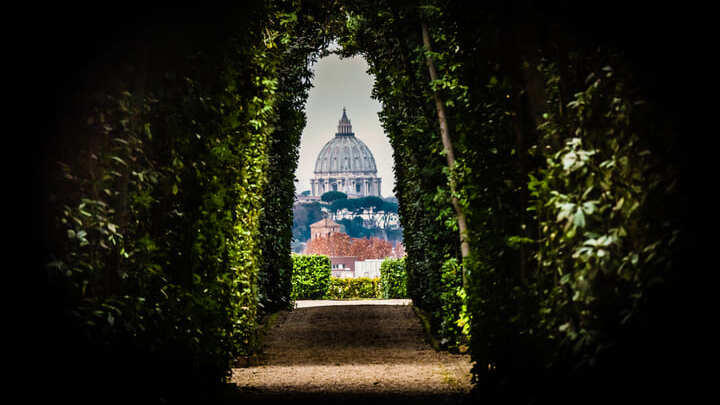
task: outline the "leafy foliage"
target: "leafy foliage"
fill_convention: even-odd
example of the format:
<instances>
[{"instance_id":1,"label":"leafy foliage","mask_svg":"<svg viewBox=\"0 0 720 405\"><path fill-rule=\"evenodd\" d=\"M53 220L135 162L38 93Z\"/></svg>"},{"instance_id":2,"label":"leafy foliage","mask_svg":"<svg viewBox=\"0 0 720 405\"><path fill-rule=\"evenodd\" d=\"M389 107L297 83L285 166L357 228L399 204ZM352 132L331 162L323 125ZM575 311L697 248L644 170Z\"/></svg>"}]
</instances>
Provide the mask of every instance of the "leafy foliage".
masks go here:
<instances>
[{"instance_id":1,"label":"leafy foliage","mask_svg":"<svg viewBox=\"0 0 720 405\"><path fill-rule=\"evenodd\" d=\"M319 22L325 10L309 10L298 18L299 5L257 0L240 8L218 9L216 14L187 16L178 11L161 13L168 21L138 33L141 45L115 46L99 70L80 91L63 131L72 135L59 139L50 159L61 163L51 182L51 256L47 270L58 328L58 364L76 363L80 375L69 374L63 388L72 392L125 392L127 402L134 402L144 387L157 403L195 395L200 403L216 391L211 386L224 382L233 359L256 350L256 324L263 312L289 306L291 285L290 225L294 172L300 135L305 121L303 110L311 75L306 62L317 56L327 38ZM213 19L210 25L191 23L202 18Z\"/></svg>"},{"instance_id":2,"label":"leafy foliage","mask_svg":"<svg viewBox=\"0 0 720 405\"><path fill-rule=\"evenodd\" d=\"M335 221L339 224L343 226L345 232L352 238L363 238L372 237L375 233L373 229L366 228L364 225L364 221L362 217L357 216L350 219L345 218Z\"/></svg>"},{"instance_id":3,"label":"leafy foliage","mask_svg":"<svg viewBox=\"0 0 720 405\"><path fill-rule=\"evenodd\" d=\"M468 341L478 390L503 401L525 403L548 398L571 401L573 394L559 383L573 377L587 385L607 380L620 387L628 385L613 371L624 352L647 351L629 333L641 330L652 312L664 307L656 290L667 288L680 229L681 201L675 192L677 168L662 168L660 157L667 158L670 145L678 145L667 126L651 124L664 119L638 85L640 76L631 61L612 42L588 36L576 41L569 40L571 26L560 22L552 9L516 1L498 9L490 4L472 8L468 3L357 1L347 6L348 20L340 41L345 54L361 53L366 58L377 81L372 94L382 102L381 121L394 149L397 193L407 252L408 294L429 315L432 328L450 349ZM454 167L446 168L432 91L437 91L445 105L456 161ZM448 184L452 181L469 226L470 256L459 264L457 224ZM421 22L429 26L434 52L425 50L420 35ZM430 82L425 57L431 57L439 73L438 80ZM567 398L549 393L567 392Z\"/></svg>"},{"instance_id":4,"label":"leafy foliage","mask_svg":"<svg viewBox=\"0 0 720 405\"><path fill-rule=\"evenodd\" d=\"M310 225L320 220L324 217L323 211L328 212L331 219L344 226L344 232L354 238L378 237L395 241L402 239L402 229L388 229L387 223L393 215L398 213L398 203L391 201L387 201L375 196L348 199L344 193L333 191L328 191L321 197L326 204L318 202L296 204L293 208L293 237L298 241L308 241L311 237ZM379 221L386 221L386 227L374 224L366 226L362 214L371 213L383 215ZM344 217L349 214L350 218Z\"/></svg>"},{"instance_id":5,"label":"leafy foliage","mask_svg":"<svg viewBox=\"0 0 720 405\"><path fill-rule=\"evenodd\" d=\"M330 257L323 255L292 255L293 264L292 283L292 299L322 299L325 295L330 285L331 273Z\"/></svg>"},{"instance_id":6,"label":"leafy foliage","mask_svg":"<svg viewBox=\"0 0 720 405\"><path fill-rule=\"evenodd\" d=\"M398 206L391 202L386 201L376 196L366 196L368 197L354 198L333 198L327 201L331 203L328 209L332 212L336 212L342 210L347 210L354 213L361 213L366 210L370 210L388 212L397 212ZM323 195L324 196L332 192L328 192Z\"/></svg>"},{"instance_id":7,"label":"leafy foliage","mask_svg":"<svg viewBox=\"0 0 720 405\"><path fill-rule=\"evenodd\" d=\"M679 279L675 254L688 243L681 224L684 206L679 179L678 136L655 101L645 73L613 41L571 34L571 24L586 23L583 13L560 19L551 8L513 0L498 8L491 2L471 11L468 2L358 0L328 3L259 1L220 12L212 24L186 24L170 19L164 27L177 25L182 35L145 31L132 34L149 37L112 52L65 119L67 136L53 145L50 161L60 163L52 178L49 275L51 309L59 320L58 362L78 361L91 370L67 383L86 382L100 392L118 392L111 385L140 386L153 379L158 402L185 395L168 389L190 379L216 384L227 376L231 360L254 350L257 319L265 312L288 307L293 298L322 298L334 284L334 296L394 294L401 290L400 262L385 268L393 283L331 281L328 257L289 256L291 238L307 240L310 234L302 227L320 219L321 203L299 206L292 222L293 178L311 74L307 66L336 34L344 55L363 54L376 81L372 96L383 102L380 119L394 149L397 205L377 198L332 200L327 210L399 212L404 232L406 291L415 304L429 314L432 329L450 350L469 344L478 391L506 402L573 401L589 387L633 388L634 375L646 374L664 382L654 348L663 348L680 334L678 309L662 303ZM433 94L444 102L457 163L447 168ZM470 255L461 262L456 215L450 201L459 201L469 226ZM111 353L113 362L142 370L106 377L92 360ZM422 46L420 23L428 25L434 52ZM438 69L439 79L430 81L426 63L428 56ZM355 255L346 235L346 246L332 254Z\"/></svg>"},{"instance_id":8,"label":"leafy foliage","mask_svg":"<svg viewBox=\"0 0 720 405\"><path fill-rule=\"evenodd\" d=\"M441 154L442 146L435 124L427 86L427 73L418 45L419 22L413 5L378 2L356 2L350 8L346 31L339 41L345 54L360 53L365 57L376 80L372 95L382 102L383 108L379 116L393 149L395 163L396 187L394 191L398 199L400 217L403 228L403 242L406 252L407 292L414 304L429 313L432 327L436 330L440 322L440 268L447 255L456 254L459 246L456 233L444 224L453 218L449 200L438 197L447 190L447 177L443 172L446 158Z\"/></svg>"},{"instance_id":9,"label":"leafy foliage","mask_svg":"<svg viewBox=\"0 0 720 405\"><path fill-rule=\"evenodd\" d=\"M467 347L470 324L467 318L467 307L465 303L466 294L462 284L462 268L456 258L450 258L443 264L441 280L442 282L441 299L443 303L441 310L441 314L442 318L438 332L440 346L453 351L459 350L461 346Z\"/></svg>"},{"instance_id":10,"label":"leafy foliage","mask_svg":"<svg viewBox=\"0 0 720 405\"><path fill-rule=\"evenodd\" d=\"M337 191L328 191L321 196L321 200L325 202L331 202L335 200L342 199L347 199L347 194Z\"/></svg>"},{"instance_id":11,"label":"leafy foliage","mask_svg":"<svg viewBox=\"0 0 720 405\"><path fill-rule=\"evenodd\" d=\"M354 256L361 261L371 259L383 259L391 255L392 251L392 244L388 241L377 238L351 238L347 234L338 232L325 236L320 236L309 241L304 252L310 254L319 254L331 256Z\"/></svg>"},{"instance_id":12,"label":"leafy foliage","mask_svg":"<svg viewBox=\"0 0 720 405\"><path fill-rule=\"evenodd\" d=\"M381 298L381 280L377 278L338 278L332 277L328 289L324 298L333 300L352 299L370 299Z\"/></svg>"},{"instance_id":13,"label":"leafy foliage","mask_svg":"<svg viewBox=\"0 0 720 405\"><path fill-rule=\"evenodd\" d=\"M323 214L320 202L313 202L311 203L304 203L298 204L293 207L293 216L292 235L294 240L299 241L308 241L311 237L311 232L310 225L323 219Z\"/></svg>"},{"instance_id":14,"label":"leafy foliage","mask_svg":"<svg viewBox=\"0 0 720 405\"><path fill-rule=\"evenodd\" d=\"M392 258L387 258L381 263L380 272L381 275L380 282L382 289L382 297L386 299L404 298L408 298L407 289L407 273L405 267L405 259L403 258L396 259Z\"/></svg>"},{"instance_id":15,"label":"leafy foliage","mask_svg":"<svg viewBox=\"0 0 720 405\"><path fill-rule=\"evenodd\" d=\"M662 222L651 221L659 214L651 199L671 201L675 185L668 173L657 169L660 163L657 156L649 149L647 124L638 120L647 110L646 102L636 96L627 84L631 79L628 72L619 72L612 65L599 65L610 61L617 62L612 54L607 54L595 62L585 62L594 69L586 78L582 90L574 94L564 115L546 115L540 127L547 139L561 127L568 128L573 136L568 136L554 154L547 157L547 165L538 171L539 178L532 177L530 184L538 220L538 264L541 275L538 282L552 287L542 297L542 324L549 336L556 336L573 350L583 366L593 363L603 356L604 350L613 349L605 330L609 322L620 327L631 324L640 313L649 292L664 282L671 268L671 253L679 232L678 224L668 217ZM557 94L552 77L557 78L555 68L545 65L550 94Z\"/></svg>"}]
</instances>

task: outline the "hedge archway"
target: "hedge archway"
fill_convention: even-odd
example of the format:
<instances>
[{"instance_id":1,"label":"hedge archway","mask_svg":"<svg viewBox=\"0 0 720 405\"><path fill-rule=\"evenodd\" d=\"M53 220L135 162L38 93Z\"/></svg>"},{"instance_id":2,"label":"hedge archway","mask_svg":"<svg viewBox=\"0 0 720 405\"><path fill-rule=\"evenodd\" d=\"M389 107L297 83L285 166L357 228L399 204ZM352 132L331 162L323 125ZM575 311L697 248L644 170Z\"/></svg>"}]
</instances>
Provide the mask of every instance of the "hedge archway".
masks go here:
<instances>
[{"instance_id":1,"label":"hedge archway","mask_svg":"<svg viewBox=\"0 0 720 405\"><path fill-rule=\"evenodd\" d=\"M673 332L640 351L659 314L671 314L668 323L681 323L665 299L681 282L676 263L687 251L685 154L672 111L681 111L669 96L653 90L676 65L666 66L654 78L643 75L652 54L640 41L624 42L636 12L612 27L586 22L587 36L575 35L586 10L549 8L520 1L470 9L470 3L361 1L346 2L254 1L240 8L124 11L119 16L137 18L135 25L116 24L103 31L97 19L92 28L115 35L89 44L89 54L70 54L78 63L63 70L57 112L38 171L46 175L38 210L48 214L41 229L42 261L50 281L49 330L63 331L56 345L86 356L87 370L101 368L108 357L127 366L143 361L150 365L136 376L115 375L133 384L173 369L157 382L156 391L169 399L183 396L169 387L212 385L224 379L233 358L253 352L259 316L290 306L293 177L300 135L305 123L304 104L312 78L307 64L321 56L332 39L338 39L343 55L364 55L377 82L372 95L383 102L381 121L395 151L396 189L407 249L408 289L415 305L431 314L431 325L450 351L469 342L479 388L525 401L563 391L562 379L585 373L625 387L622 378L657 363L651 352L681 334ZM609 376L621 357L641 351L620 376ZM576 387L596 387L587 379L579 379ZM72 41L81 28L59 38ZM502 387L533 386L522 392Z\"/></svg>"}]
</instances>

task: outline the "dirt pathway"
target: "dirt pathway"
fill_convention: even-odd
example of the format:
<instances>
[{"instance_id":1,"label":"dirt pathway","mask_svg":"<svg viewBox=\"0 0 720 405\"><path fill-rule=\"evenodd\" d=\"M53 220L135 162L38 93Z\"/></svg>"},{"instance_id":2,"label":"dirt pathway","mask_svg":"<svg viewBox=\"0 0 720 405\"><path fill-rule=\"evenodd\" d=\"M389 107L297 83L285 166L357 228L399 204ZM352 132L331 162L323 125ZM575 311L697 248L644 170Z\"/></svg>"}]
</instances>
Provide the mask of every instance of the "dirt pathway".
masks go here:
<instances>
[{"instance_id":1,"label":"dirt pathway","mask_svg":"<svg viewBox=\"0 0 720 405\"><path fill-rule=\"evenodd\" d=\"M319 403L353 403L404 402L460 403L470 389L470 357L434 351L425 341L420 323L410 306L401 301L390 302L397 305L376 305L382 302L353 301L325 306L309 306L301 301L294 311L282 313L266 336L264 351L259 366L233 369L231 381L238 387L247 401L262 403L274 400L310 399Z\"/></svg>"}]
</instances>

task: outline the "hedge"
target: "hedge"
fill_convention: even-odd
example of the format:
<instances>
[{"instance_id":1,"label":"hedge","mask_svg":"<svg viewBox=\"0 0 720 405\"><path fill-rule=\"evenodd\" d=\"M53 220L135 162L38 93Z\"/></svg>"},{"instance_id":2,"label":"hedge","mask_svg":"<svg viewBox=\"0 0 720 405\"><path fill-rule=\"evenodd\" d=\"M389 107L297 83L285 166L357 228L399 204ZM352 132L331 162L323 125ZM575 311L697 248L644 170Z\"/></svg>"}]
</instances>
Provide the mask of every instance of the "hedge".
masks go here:
<instances>
[{"instance_id":1,"label":"hedge","mask_svg":"<svg viewBox=\"0 0 720 405\"><path fill-rule=\"evenodd\" d=\"M334 278L333 276L325 296L326 299L341 299L364 298L368 299L377 298L382 298L381 281L377 278Z\"/></svg>"},{"instance_id":2,"label":"hedge","mask_svg":"<svg viewBox=\"0 0 720 405\"><path fill-rule=\"evenodd\" d=\"M443 263L441 270L441 287L440 296L443 304L439 312L441 321L439 330L437 331L440 347L453 351L457 350L462 346L467 346L469 336L469 326L467 322L466 306L462 305L465 297L465 292L462 287L462 266L456 258L450 258Z\"/></svg>"},{"instance_id":3,"label":"hedge","mask_svg":"<svg viewBox=\"0 0 720 405\"><path fill-rule=\"evenodd\" d=\"M291 282L292 284L292 300L301 299L322 299L325 295L330 285L331 273L330 257L323 255L292 255L293 269Z\"/></svg>"},{"instance_id":4,"label":"hedge","mask_svg":"<svg viewBox=\"0 0 720 405\"><path fill-rule=\"evenodd\" d=\"M136 30L137 41L99 48L114 49L96 61L97 71L58 93L71 94L57 124L60 133L42 160L48 173L44 212L52 219L42 230L49 243L42 255L50 286L47 329L55 335L52 363L74 363L88 372L71 374L56 385L77 384L103 392L128 391L151 376L156 401L185 395L171 387L194 375L220 382L229 371L230 360L253 350L260 311L284 307L290 298L324 298L340 282L343 296L368 284L358 281L332 281L328 258L292 258L292 277L288 257L292 175L311 72L305 62L336 37L343 56L363 54L375 79L373 95L384 106L378 116L394 150L396 189L406 251L407 295L429 315L432 329L456 337L455 324L469 330L475 387L492 401L494 391L503 402L576 401L575 393L613 394L629 387L639 393L670 384L680 356L656 356L668 347L683 348L685 301L676 298L677 281L691 280L675 257L695 245L685 232L687 211L684 146L669 113L675 109L658 101L653 78L682 77L670 68L684 59L667 57L664 63L644 66L617 46L626 40L645 47L615 23L580 39L571 34L584 14L559 18L546 8L525 7L532 2L491 3L474 13L466 2L345 2L316 8L313 2L258 1L205 16L211 24L183 24L190 15L157 13L158 31ZM467 218L470 253L461 255L452 198L458 199ZM449 127L456 160L449 168L438 125ZM418 32L426 27L435 52L424 52ZM601 372L610 380L586 377L584 386L566 379ZM426 57L434 61L442 78L430 81ZM648 387L634 383L643 372L656 379ZM445 104L447 123L439 125L437 106ZM335 200L332 208L358 200ZM656 41L669 56L666 42Z\"/></svg>"},{"instance_id":5,"label":"hedge","mask_svg":"<svg viewBox=\"0 0 720 405\"><path fill-rule=\"evenodd\" d=\"M380 268L381 278L382 298L388 299L395 298L408 298L407 285L407 275L404 258L396 259L388 258L383 261Z\"/></svg>"},{"instance_id":6,"label":"hedge","mask_svg":"<svg viewBox=\"0 0 720 405\"><path fill-rule=\"evenodd\" d=\"M404 259L386 259L381 266L381 278L347 278L347 279L331 277L330 257L322 255L293 255L292 294L292 299L344 299L365 298L369 299L378 298L407 298L407 276L405 270Z\"/></svg>"},{"instance_id":7,"label":"hedge","mask_svg":"<svg viewBox=\"0 0 720 405\"><path fill-rule=\"evenodd\" d=\"M154 16L133 26L132 41L97 40L104 56L79 62L92 70L57 77L78 77L63 86L63 118L48 136L50 143L41 159L44 183L40 215L46 215L38 234L47 235L41 258L48 280L47 329L59 338L51 341L52 363L75 365L54 382L77 403L107 392L120 393L117 402L134 402L138 397L161 403L198 394L197 402L207 402L213 384L224 384L233 360L256 351L258 319L265 313L290 306L291 266L290 253L293 185L300 135L305 124L304 105L310 85L309 61L315 59L325 40L318 23L283 20L296 11L296 5L260 0L239 7L215 8L207 14L186 10L145 11ZM324 10L316 10L315 21L325 21ZM120 29L102 16L108 30Z\"/></svg>"},{"instance_id":8,"label":"hedge","mask_svg":"<svg viewBox=\"0 0 720 405\"><path fill-rule=\"evenodd\" d=\"M669 299L682 276L675 255L682 256L689 239L682 233L687 203L681 192L679 173L684 164L680 139L667 115L668 110L654 95L636 56L620 50L621 26L597 28L597 34L575 41L573 25L586 17L581 12L563 20L546 8L531 6L529 2L489 3L470 13L467 2L392 3L374 1L348 4L350 18L338 42L344 56L363 54L376 80L372 95L383 103L379 118L395 152L396 189L407 255L408 293L415 305L427 313L433 334L441 335L448 347L458 345L469 335L475 387L487 400L500 399L505 403L576 402L580 394L592 392L594 402L603 403L629 388L641 396L654 389L658 381L673 382L657 354L683 334L679 307L684 300ZM468 253L459 249L458 223L452 198L457 200L467 221ZM430 80L429 61L436 67L440 78ZM650 376L651 385L636 384L638 375ZM450 131L450 142L441 142L440 128ZM447 160L452 145L454 164ZM429 35L419 36L422 26Z\"/></svg>"}]
</instances>

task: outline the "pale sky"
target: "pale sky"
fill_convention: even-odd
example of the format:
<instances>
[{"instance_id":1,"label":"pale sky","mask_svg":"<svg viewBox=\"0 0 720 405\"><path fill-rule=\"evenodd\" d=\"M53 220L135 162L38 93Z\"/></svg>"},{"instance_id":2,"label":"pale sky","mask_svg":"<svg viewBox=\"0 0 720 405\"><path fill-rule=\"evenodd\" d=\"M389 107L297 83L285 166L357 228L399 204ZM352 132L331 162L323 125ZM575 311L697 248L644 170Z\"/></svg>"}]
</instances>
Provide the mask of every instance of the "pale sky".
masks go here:
<instances>
[{"instance_id":1,"label":"pale sky","mask_svg":"<svg viewBox=\"0 0 720 405\"><path fill-rule=\"evenodd\" d=\"M380 102L371 98L371 91L374 80L366 71L368 67L366 61L360 56L342 59L334 53L316 62L312 67L315 74L312 88L306 105L307 123L301 138L298 167L295 176L295 185L297 193L310 189L310 180L313 176L314 167L317 156L324 145L334 137L344 106L356 137L364 142L372 152L375 159L378 171L377 175L382 178L381 193L384 198L393 195L394 181L392 149L384 133L377 114L381 109Z\"/></svg>"}]
</instances>

